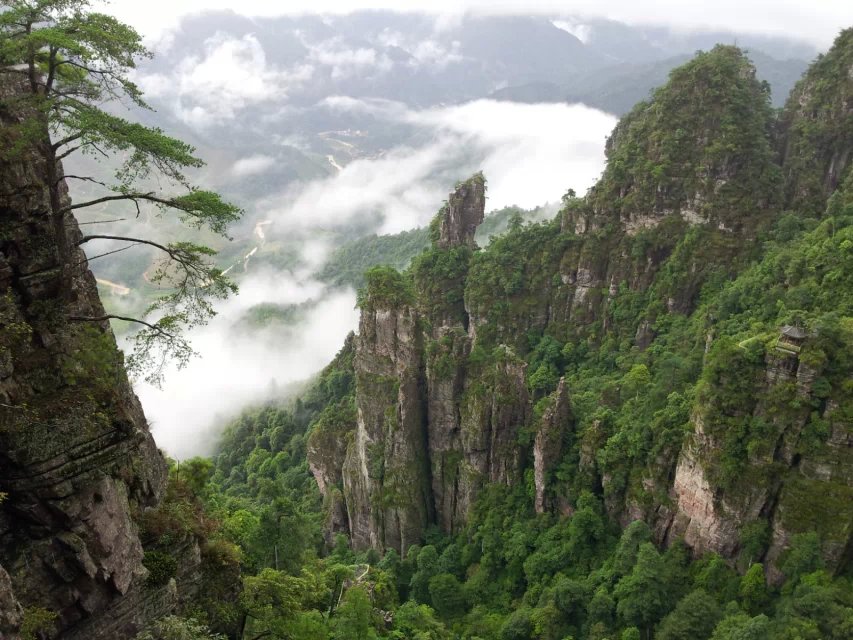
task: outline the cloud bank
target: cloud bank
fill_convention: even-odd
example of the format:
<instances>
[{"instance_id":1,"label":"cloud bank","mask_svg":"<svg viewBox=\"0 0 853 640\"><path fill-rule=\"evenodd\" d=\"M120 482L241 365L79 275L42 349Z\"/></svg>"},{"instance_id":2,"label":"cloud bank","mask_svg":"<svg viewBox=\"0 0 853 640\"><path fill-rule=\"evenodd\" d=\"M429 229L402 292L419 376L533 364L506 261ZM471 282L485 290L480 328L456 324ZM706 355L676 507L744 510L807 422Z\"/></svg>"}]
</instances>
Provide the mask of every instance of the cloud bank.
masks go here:
<instances>
[{"instance_id":1,"label":"cloud bank","mask_svg":"<svg viewBox=\"0 0 853 640\"><path fill-rule=\"evenodd\" d=\"M591 186L603 168L605 139L616 123L615 117L582 105L550 104L526 104L480 100L457 106L416 111L394 102L335 97L322 101L326 108L372 114L385 120L406 122L419 128L428 142L419 147L398 147L377 158L357 159L328 179L296 186L260 205L265 217L273 220L275 231L292 233L311 228L327 229L371 216L377 218L379 233L394 233L427 224L446 195L450 184L478 170L483 170L489 180L489 208L494 209L512 205L531 208L549 201L558 201L569 187L581 193Z\"/></svg>"},{"instance_id":2,"label":"cloud bank","mask_svg":"<svg viewBox=\"0 0 853 640\"><path fill-rule=\"evenodd\" d=\"M556 16L573 15L611 19L633 24L668 26L685 30L701 30L722 29L734 31L790 36L794 34L820 47L827 47L839 30L853 23L853 4L846 0L824 0L808 3L801 0L699 0L688 2L681 0L656 0L645 2L629 0L506 0L499 2L484 0L291 0L287 2L271 2L267 0L243 0L239 3L229 0L150 0L144 3L124 2L107 5L106 9L133 24L143 32L155 37L177 24L181 16L205 11L230 10L245 16L270 16L316 14L320 13L343 14L365 9L381 9L443 15L443 19L468 13L479 15L504 15L511 14Z\"/></svg>"},{"instance_id":3,"label":"cloud bank","mask_svg":"<svg viewBox=\"0 0 853 640\"><path fill-rule=\"evenodd\" d=\"M346 334L357 327L354 291L331 291L310 276L323 264L329 249L323 232L340 232L359 224L367 232L391 233L426 224L440 206L455 181L483 168L489 181L489 210L513 204L530 207L558 200L569 187L583 193L600 174L604 164L603 141L616 122L612 116L583 106L562 104L530 105L482 100L458 106L417 111L397 103L338 97L326 100L316 108L367 111L388 122L404 122L419 128L421 145L396 147L378 157L355 160L331 177L294 186L254 204L267 243L285 238L301 247L302 266L295 270L250 270L240 284L240 293L222 305L215 320L191 336L194 347L201 355L184 370L169 372L162 390L139 384L137 389L159 446L177 458L210 453L215 442L215 428L247 406L269 398L273 389L308 378L327 364L342 345ZM260 303L297 304L312 300L317 302L298 325L284 329L247 330L239 321L249 309ZM271 169L268 156L253 156L238 160L230 171L246 175Z\"/></svg>"}]
</instances>

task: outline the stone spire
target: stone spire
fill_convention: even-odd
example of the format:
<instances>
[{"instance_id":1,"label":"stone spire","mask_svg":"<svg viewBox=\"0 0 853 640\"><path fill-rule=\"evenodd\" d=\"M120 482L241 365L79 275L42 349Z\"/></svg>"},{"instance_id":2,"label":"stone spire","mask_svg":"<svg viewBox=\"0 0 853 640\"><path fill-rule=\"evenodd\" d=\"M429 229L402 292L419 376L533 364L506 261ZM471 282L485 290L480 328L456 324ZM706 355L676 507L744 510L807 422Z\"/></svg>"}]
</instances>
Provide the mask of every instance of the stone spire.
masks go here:
<instances>
[{"instance_id":1,"label":"stone spire","mask_svg":"<svg viewBox=\"0 0 853 640\"><path fill-rule=\"evenodd\" d=\"M478 172L464 182L460 183L449 197L447 205L443 208L440 222L439 237L437 245L441 248L449 248L466 245L473 248L475 246L474 235L479 224L483 222L485 209L485 194L486 188L484 175Z\"/></svg>"}]
</instances>

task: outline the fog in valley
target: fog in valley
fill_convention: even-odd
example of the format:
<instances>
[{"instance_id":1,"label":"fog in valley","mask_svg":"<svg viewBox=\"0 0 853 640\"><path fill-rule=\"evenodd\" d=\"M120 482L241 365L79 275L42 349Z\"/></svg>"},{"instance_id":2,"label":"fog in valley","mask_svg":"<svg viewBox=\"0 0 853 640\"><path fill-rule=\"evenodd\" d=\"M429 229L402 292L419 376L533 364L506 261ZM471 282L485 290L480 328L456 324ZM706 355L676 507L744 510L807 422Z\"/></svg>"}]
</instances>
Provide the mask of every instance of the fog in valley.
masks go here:
<instances>
[{"instance_id":1,"label":"fog in valley","mask_svg":"<svg viewBox=\"0 0 853 640\"><path fill-rule=\"evenodd\" d=\"M138 381L136 387L157 442L170 455L180 458L213 452L218 431L241 411L265 401L280 401L329 362L358 323L354 282L335 273L334 252L370 234L397 234L427 225L457 181L482 169L489 182L487 212L519 206L532 221L554 216L568 188L583 194L602 173L606 140L618 118L696 50L722 40L748 47L761 76L770 82L777 105L828 38L820 31L801 30L808 41L778 37L782 23L799 18L783 11L762 28L757 16L719 20L713 32L691 32L690 11L679 11L680 24L642 17L626 3L612 16L596 15L592 3L579 3L576 14L566 15L547 3L527 12L527 5L489 13L483 3L469 3L474 12L418 13L368 12L348 14L331 2L323 15L282 15L267 3L247 3L245 13L197 11L222 8L216 3L178 2L174 13L157 17L121 2L110 9L145 32L157 56L139 68L134 78L155 110L137 116L193 144L208 165L193 178L246 209L245 217L231 228L232 243L209 240L220 253L216 261L240 286L239 294L219 304L213 322L190 335L197 355L184 370L168 370L161 389ZM153 256L141 247L91 261L107 308L139 313L155 292L146 278ZM84 223L124 217L113 228L122 234L164 238L187 233L147 213L105 208L82 217ZM87 247L90 257L122 248L121 243L100 242ZM87 185L71 185L78 197ZM115 325L121 336L129 328Z\"/></svg>"}]
</instances>

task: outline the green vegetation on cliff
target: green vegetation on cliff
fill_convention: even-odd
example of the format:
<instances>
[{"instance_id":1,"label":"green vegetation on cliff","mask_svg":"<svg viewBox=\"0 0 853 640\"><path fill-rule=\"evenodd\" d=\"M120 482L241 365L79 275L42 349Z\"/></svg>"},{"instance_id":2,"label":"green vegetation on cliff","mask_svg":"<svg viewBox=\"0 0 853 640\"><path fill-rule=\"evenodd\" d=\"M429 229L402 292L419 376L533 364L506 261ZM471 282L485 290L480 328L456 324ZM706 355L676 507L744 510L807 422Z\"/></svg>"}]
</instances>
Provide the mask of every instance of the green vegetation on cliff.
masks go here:
<instances>
[{"instance_id":1,"label":"green vegetation on cliff","mask_svg":"<svg viewBox=\"0 0 853 640\"><path fill-rule=\"evenodd\" d=\"M337 357L296 399L246 412L227 430L207 482L201 462L185 478L218 526L212 538L241 548L243 637L291 640L409 639L416 640L841 640L853 634L853 463L850 446L853 423L853 178L820 190L821 207L784 210L783 166L806 166L822 137L800 138L782 162L773 149L774 115L747 58L734 47L718 47L673 72L669 83L622 120L609 144L607 172L585 199L568 194L558 218L543 222L509 221L507 231L482 250L469 241L484 193L463 182L434 225L433 243L402 272L385 260L367 270L359 298L365 335L351 338ZM847 31L806 78L827 78L829 102L846 86L837 81L837 65L849 64L850 37ZM166 578L173 567L155 548L148 557L153 581ZM201 611L202 622L216 624L216 615Z\"/></svg>"},{"instance_id":2,"label":"green vegetation on cliff","mask_svg":"<svg viewBox=\"0 0 853 640\"><path fill-rule=\"evenodd\" d=\"M478 419L523 401L536 405L506 445L520 454L518 471L508 466L500 483L482 484L465 465L465 451L442 451L442 491L465 485L478 493L465 523L450 534L433 525L406 551L351 550L347 542L348 478L344 455L358 436L355 394L371 393L370 385L356 388L352 342L295 404L244 415L227 434L209 490L225 521L287 520L287 538L254 534L241 539L255 577L246 577L244 602L254 633L294 639L393 638L497 640L627 639L846 638L853 629L853 588L848 553L853 515L853 479L844 439L850 434L853 334L853 177L818 210L782 211L781 171L772 149L773 118L765 90L738 49L719 47L673 72L670 83L626 117L613 134L605 177L586 199L569 194L557 220L525 224L517 219L485 249L432 246L401 273L402 261L368 270L359 302L365 311L410 309L424 338L425 386L464 383L459 400L464 438L478 438ZM698 545L693 552L674 534L681 506L672 478L696 463L704 480L726 497L717 526L739 523L717 552ZM570 394L571 420L547 440L556 458L546 472L545 509L539 511L531 448L539 423L555 411L555 391L561 378ZM322 502L305 463L306 440L325 498ZM749 511L773 494L774 514ZM801 339L792 358L782 327ZM515 366L524 367L523 390L512 383ZM368 451L368 460L380 470L387 461ZM788 539L774 539L770 517ZM630 221L645 212L651 216L633 228Z\"/></svg>"}]
</instances>

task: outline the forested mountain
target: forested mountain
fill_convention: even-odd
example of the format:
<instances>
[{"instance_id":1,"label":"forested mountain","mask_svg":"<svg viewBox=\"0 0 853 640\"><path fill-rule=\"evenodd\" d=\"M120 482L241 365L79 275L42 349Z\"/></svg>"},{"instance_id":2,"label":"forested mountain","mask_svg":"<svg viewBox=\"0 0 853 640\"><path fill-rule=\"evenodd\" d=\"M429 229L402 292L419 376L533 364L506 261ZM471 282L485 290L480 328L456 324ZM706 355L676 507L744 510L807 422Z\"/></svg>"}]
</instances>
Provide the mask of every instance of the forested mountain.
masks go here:
<instances>
[{"instance_id":1,"label":"forested mountain","mask_svg":"<svg viewBox=\"0 0 853 640\"><path fill-rule=\"evenodd\" d=\"M853 364L851 310L853 203L851 179L853 31L847 30L796 85L784 111L777 117L749 59L735 47L719 46L674 70L666 84L622 119L608 142L606 173L585 197L568 196L552 221L525 224L518 220L483 250L473 236L483 219L486 179L480 174L458 185L431 226L431 245L402 273L386 266L370 269L359 299L361 324L336 359L300 400L247 413L226 432L207 492L229 527L241 524L239 538L257 567L275 567L246 580L252 631L281 637L527 638L846 638L853 628L851 542L853 535L850 374ZM286 593L294 594L286 613L270 605ZM319 604L329 588L336 605ZM286 517L287 526L268 528L277 517Z\"/></svg>"},{"instance_id":2,"label":"forested mountain","mask_svg":"<svg viewBox=\"0 0 853 640\"><path fill-rule=\"evenodd\" d=\"M726 43L708 48L670 72L664 85L626 112L607 141L605 173L584 196L568 190L555 217L511 208L486 218L487 176L480 172L456 184L428 228L391 237L350 238L322 276L338 284L359 284L360 325L318 377L242 414L226 428L213 458L166 462L156 449L97 293L58 160L25 137L34 115L21 107L21 94L45 95L16 68L0 76L0 426L0 638L183 640L276 638L282 640L843 640L853 633L853 31L848 28L794 86L783 110L773 110L769 88L744 50ZM527 21L524 36L545 45L554 37L591 65L596 45L565 39L541 21ZM488 55L508 23L495 20L488 39L465 41ZM625 36L625 50L643 64L657 52ZM260 308L251 323L300 311ZM547 72L549 61L533 47L529 54ZM72 246L64 263L55 243ZM113 119L104 136L125 128Z\"/></svg>"}]
</instances>

